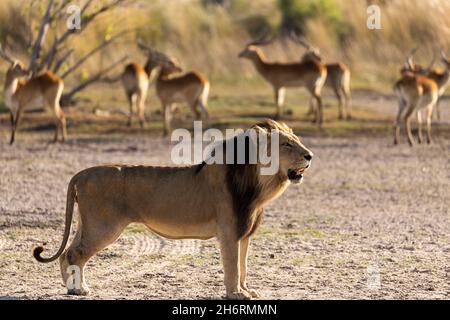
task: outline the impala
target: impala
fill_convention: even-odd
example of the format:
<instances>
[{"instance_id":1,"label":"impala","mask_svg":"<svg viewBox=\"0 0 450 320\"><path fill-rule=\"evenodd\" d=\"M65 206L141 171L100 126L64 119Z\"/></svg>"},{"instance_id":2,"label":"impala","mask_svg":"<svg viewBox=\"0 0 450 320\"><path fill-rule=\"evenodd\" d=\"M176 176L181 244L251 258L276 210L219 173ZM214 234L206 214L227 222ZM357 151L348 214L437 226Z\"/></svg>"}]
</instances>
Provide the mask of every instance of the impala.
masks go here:
<instances>
[{"instance_id":1,"label":"impala","mask_svg":"<svg viewBox=\"0 0 450 320\"><path fill-rule=\"evenodd\" d=\"M424 76L432 80L437 84L438 88L438 93L439 97L436 106L436 111L438 120L440 120L439 100L444 93L448 85L450 77L450 60L443 49L441 49L441 60L445 67L444 71L440 71L432 68L435 60L434 56L428 68L423 68L413 62L413 55L416 50L413 50L408 58L404 68L402 68L402 72L403 71L407 70Z\"/></svg>"},{"instance_id":2,"label":"impala","mask_svg":"<svg viewBox=\"0 0 450 320\"><path fill-rule=\"evenodd\" d=\"M415 63L413 59L415 52L416 54L417 48L414 48L409 54L406 59L404 66L399 70L402 75L406 72L411 72L415 73L424 74L429 68L430 70L434 63L434 57L428 68L425 68L421 65Z\"/></svg>"},{"instance_id":3,"label":"impala","mask_svg":"<svg viewBox=\"0 0 450 320\"><path fill-rule=\"evenodd\" d=\"M16 131L23 112L39 105L50 108L54 116L56 126L54 140L56 143L60 129L62 133L62 141L65 141L67 137L66 124L66 119L59 102L64 88L64 84L63 80L48 70L30 78L30 72L25 68L21 62L12 58L0 48L0 57L1 57L12 64L7 71L4 87L5 103L10 112L11 126L11 133L10 144L14 144Z\"/></svg>"},{"instance_id":4,"label":"impala","mask_svg":"<svg viewBox=\"0 0 450 320\"><path fill-rule=\"evenodd\" d=\"M349 67L343 63L330 63L325 65L327 72L325 86L332 89L338 101L339 119L347 118L349 121L352 117L351 111L351 98L350 83L351 73ZM291 35L291 39L305 47L307 51L304 55L307 54L313 57L320 57L320 51L316 48L312 46L302 38L295 35ZM314 107L313 100L311 100L308 115L314 113ZM320 58L317 62L321 62Z\"/></svg>"},{"instance_id":5,"label":"impala","mask_svg":"<svg viewBox=\"0 0 450 320\"><path fill-rule=\"evenodd\" d=\"M160 69L156 79L156 92L158 97L161 102L164 121L164 135L168 135L171 131L171 126L173 105L177 103L187 103L190 107L195 119L207 119L209 116L207 110L207 103L210 86L208 79L203 75L195 70L181 75L177 74L183 71L175 59L155 50L150 47L145 46L152 58L152 68Z\"/></svg>"},{"instance_id":6,"label":"impala","mask_svg":"<svg viewBox=\"0 0 450 320\"><path fill-rule=\"evenodd\" d=\"M404 125L407 135L409 144L413 146L414 142L411 130L411 117L416 111L418 118L418 139L419 143L423 143L422 128L422 113L425 109L427 124L427 142L432 144L431 127L431 119L434 105L437 103L439 92L438 86L436 82L424 76L419 75L405 70L402 75L401 79L397 81L394 87L395 92L399 100L399 108L396 120L394 134L394 144L398 144L400 133L400 127Z\"/></svg>"},{"instance_id":7,"label":"impala","mask_svg":"<svg viewBox=\"0 0 450 320\"><path fill-rule=\"evenodd\" d=\"M314 122L321 124L323 121L323 111L321 95L321 91L326 79L327 72L326 68L320 61L320 57L316 57L314 52L309 52L305 54L301 62L289 63L283 63L269 62L262 51L258 46L268 43L258 40L247 44L246 48L239 54L239 57L249 59L254 65L259 74L272 86L275 96L275 101L277 109L276 118L279 118L282 114L282 109L284 101L286 87L305 87L310 93L313 99L317 102L318 108L315 113Z\"/></svg>"},{"instance_id":8,"label":"impala","mask_svg":"<svg viewBox=\"0 0 450 320\"><path fill-rule=\"evenodd\" d=\"M138 41L138 47L146 51L148 55L146 64L143 66L137 63L131 63L126 66L121 76L121 80L126 94L129 105L129 109L128 126L132 126L133 108L137 110L140 126L143 127L145 122L145 102L148 90L152 69L152 60L151 53L146 50L142 44Z\"/></svg>"}]
</instances>

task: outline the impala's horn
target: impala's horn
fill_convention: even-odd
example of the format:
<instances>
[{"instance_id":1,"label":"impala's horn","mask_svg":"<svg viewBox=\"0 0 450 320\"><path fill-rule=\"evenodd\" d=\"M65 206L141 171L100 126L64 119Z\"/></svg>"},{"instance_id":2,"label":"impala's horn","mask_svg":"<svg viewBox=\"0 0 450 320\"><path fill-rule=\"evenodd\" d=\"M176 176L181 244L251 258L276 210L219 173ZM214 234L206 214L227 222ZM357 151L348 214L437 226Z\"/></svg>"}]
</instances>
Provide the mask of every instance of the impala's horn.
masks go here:
<instances>
[{"instance_id":1,"label":"impala's horn","mask_svg":"<svg viewBox=\"0 0 450 320\"><path fill-rule=\"evenodd\" d=\"M409 71L414 71L415 69L414 63L413 61L413 57L417 50L417 48L413 48L410 53L407 57L406 62L406 66L411 70Z\"/></svg>"},{"instance_id":2,"label":"impala's horn","mask_svg":"<svg viewBox=\"0 0 450 320\"><path fill-rule=\"evenodd\" d=\"M257 46L266 45L272 43L275 37L274 35L269 36L269 29L270 28L266 27L259 33L259 36L254 40L253 40L246 45L247 47L253 45Z\"/></svg>"},{"instance_id":3,"label":"impala's horn","mask_svg":"<svg viewBox=\"0 0 450 320\"><path fill-rule=\"evenodd\" d=\"M5 52L2 45L0 43L0 57L7 61L8 62L12 64L16 63L17 60L12 58L10 55Z\"/></svg>"}]
</instances>

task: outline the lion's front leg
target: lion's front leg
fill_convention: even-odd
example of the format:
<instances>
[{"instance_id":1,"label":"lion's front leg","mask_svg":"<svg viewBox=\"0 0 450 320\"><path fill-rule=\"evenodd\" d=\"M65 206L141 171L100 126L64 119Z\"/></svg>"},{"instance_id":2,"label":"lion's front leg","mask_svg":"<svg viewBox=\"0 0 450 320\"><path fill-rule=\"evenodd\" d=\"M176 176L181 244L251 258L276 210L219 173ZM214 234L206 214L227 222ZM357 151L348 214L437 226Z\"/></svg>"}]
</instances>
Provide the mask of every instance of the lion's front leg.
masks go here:
<instances>
[{"instance_id":1,"label":"lion's front leg","mask_svg":"<svg viewBox=\"0 0 450 320\"><path fill-rule=\"evenodd\" d=\"M242 300L251 299L251 295L247 292L245 290L241 290L240 282L239 249L240 245L238 240L234 239L236 237L232 236L222 235L220 239L221 254L224 268L224 279L226 290L226 295L228 299Z\"/></svg>"},{"instance_id":2,"label":"lion's front leg","mask_svg":"<svg viewBox=\"0 0 450 320\"><path fill-rule=\"evenodd\" d=\"M248 292L253 298L257 298L261 296L259 294L256 290L250 289L247 286L246 280L247 274L247 266L248 254L250 242L250 237L241 240L240 243L240 286L242 290Z\"/></svg>"}]
</instances>

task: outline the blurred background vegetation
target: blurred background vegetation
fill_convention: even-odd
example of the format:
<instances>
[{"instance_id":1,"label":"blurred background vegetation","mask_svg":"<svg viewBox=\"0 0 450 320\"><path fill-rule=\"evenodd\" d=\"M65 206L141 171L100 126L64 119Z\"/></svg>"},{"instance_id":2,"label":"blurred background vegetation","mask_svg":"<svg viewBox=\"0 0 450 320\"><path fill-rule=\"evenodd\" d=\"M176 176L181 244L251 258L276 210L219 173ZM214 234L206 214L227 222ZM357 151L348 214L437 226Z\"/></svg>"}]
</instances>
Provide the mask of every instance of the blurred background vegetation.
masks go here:
<instances>
[{"instance_id":1,"label":"blurred background vegetation","mask_svg":"<svg viewBox=\"0 0 450 320\"><path fill-rule=\"evenodd\" d=\"M248 113L263 107L265 113L273 113L272 91L256 72L250 63L237 57L247 42L259 36L265 29L278 36L275 42L262 48L271 61L295 61L300 59L304 49L288 39L289 33L293 31L303 34L310 43L320 48L325 62L344 62L352 69L352 89L376 90L385 93L392 93L392 85L399 76L399 70L409 52L414 48L419 48L416 57L417 63L428 65L434 53L438 54L441 47L450 52L450 0L215 0L134 0L128 5L115 8L103 14L78 36L71 37L68 45L75 49L74 53L62 68L61 73L104 40L124 30L131 31L84 63L66 82L66 87L73 86L87 78L103 66L107 66L126 54L128 61L145 62L146 58L136 45L138 38L178 59L185 70L196 69L207 75L212 82L211 103L213 113L226 115L235 110L241 109ZM0 5L0 40L11 53L27 61L47 0L1 0ZM113 85L116 91L105 85L95 90L86 90L85 96L91 101L90 108L107 104L107 108L126 110L125 97L119 83ZM381 5L382 30L368 30L367 25L367 6L373 3ZM295 106L295 112L302 112L307 108L308 96L302 93L288 96L287 107ZM44 47L50 45L53 38L64 31L65 24L51 26ZM154 94L149 94L148 106L157 111L159 103ZM8 65L0 60L0 82ZM115 68L112 73L119 75L125 63ZM98 6L108 0L96 0ZM82 5L85 0L72 1ZM365 109L360 108L362 117Z\"/></svg>"},{"instance_id":2,"label":"blurred background vegetation","mask_svg":"<svg viewBox=\"0 0 450 320\"><path fill-rule=\"evenodd\" d=\"M437 52L441 46L450 51L450 0L404 0L378 1L382 7L382 30L370 30L366 29L367 5L374 1L358 0L149 0L137 0L132 5L112 10L95 21L95 25L80 37L74 37L71 44L77 49L76 55L81 55L89 51L93 44L102 41L107 35L123 29L136 29L127 37L89 61L78 71L81 78L106 60L112 60L125 52L133 59L141 62L145 59L134 44L138 37L178 58L187 69L197 68L214 79L233 81L243 76L248 78L257 77L249 64L239 60L236 55L252 37L256 37L266 28L279 35L281 40L263 49L271 60L289 61L298 59L304 49L282 37L294 30L304 34L309 41L321 49L326 61L343 61L351 66L356 85L383 85L398 76L398 68L411 48L418 47L417 60L425 65L431 60L432 52ZM45 7L45 1L29 0L2 0L0 4L0 38L18 56L27 52L33 28L38 27L38 19ZM30 7L30 2L38 3Z\"/></svg>"}]
</instances>

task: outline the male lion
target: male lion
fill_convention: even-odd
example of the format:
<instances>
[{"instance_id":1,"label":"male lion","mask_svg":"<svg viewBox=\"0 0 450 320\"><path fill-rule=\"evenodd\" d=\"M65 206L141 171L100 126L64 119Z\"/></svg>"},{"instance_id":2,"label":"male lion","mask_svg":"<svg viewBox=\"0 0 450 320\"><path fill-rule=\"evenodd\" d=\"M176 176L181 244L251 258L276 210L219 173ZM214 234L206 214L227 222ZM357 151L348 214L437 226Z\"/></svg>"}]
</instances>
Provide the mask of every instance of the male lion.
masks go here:
<instances>
[{"instance_id":1,"label":"male lion","mask_svg":"<svg viewBox=\"0 0 450 320\"><path fill-rule=\"evenodd\" d=\"M266 120L251 127L268 137L268 144L271 144L270 131L275 129L279 136L279 164L277 173L273 175L261 175L259 169L261 164L202 164L186 167L106 166L93 167L80 172L71 179L68 188L64 238L58 252L50 258L42 258L43 247L34 248L34 257L40 262L48 263L59 258L62 276L65 285L69 276L67 272L69 266L77 266L80 271L81 286L74 289L68 288L68 294L86 295L89 290L84 280L83 269L89 258L116 240L127 225L133 222L143 223L151 230L161 236L173 239L206 239L217 237L220 243L227 299L247 299L258 297L258 293L248 288L246 283L247 263L247 255L251 235L255 232L262 219L263 207L270 201L281 195L291 182L298 183L302 181L304 171L309 167L313 155L287 125L270 120ZM75 201L79 204L79 226L72 244L64 251L68 241Z\"/></svg>"}]
</instances>

